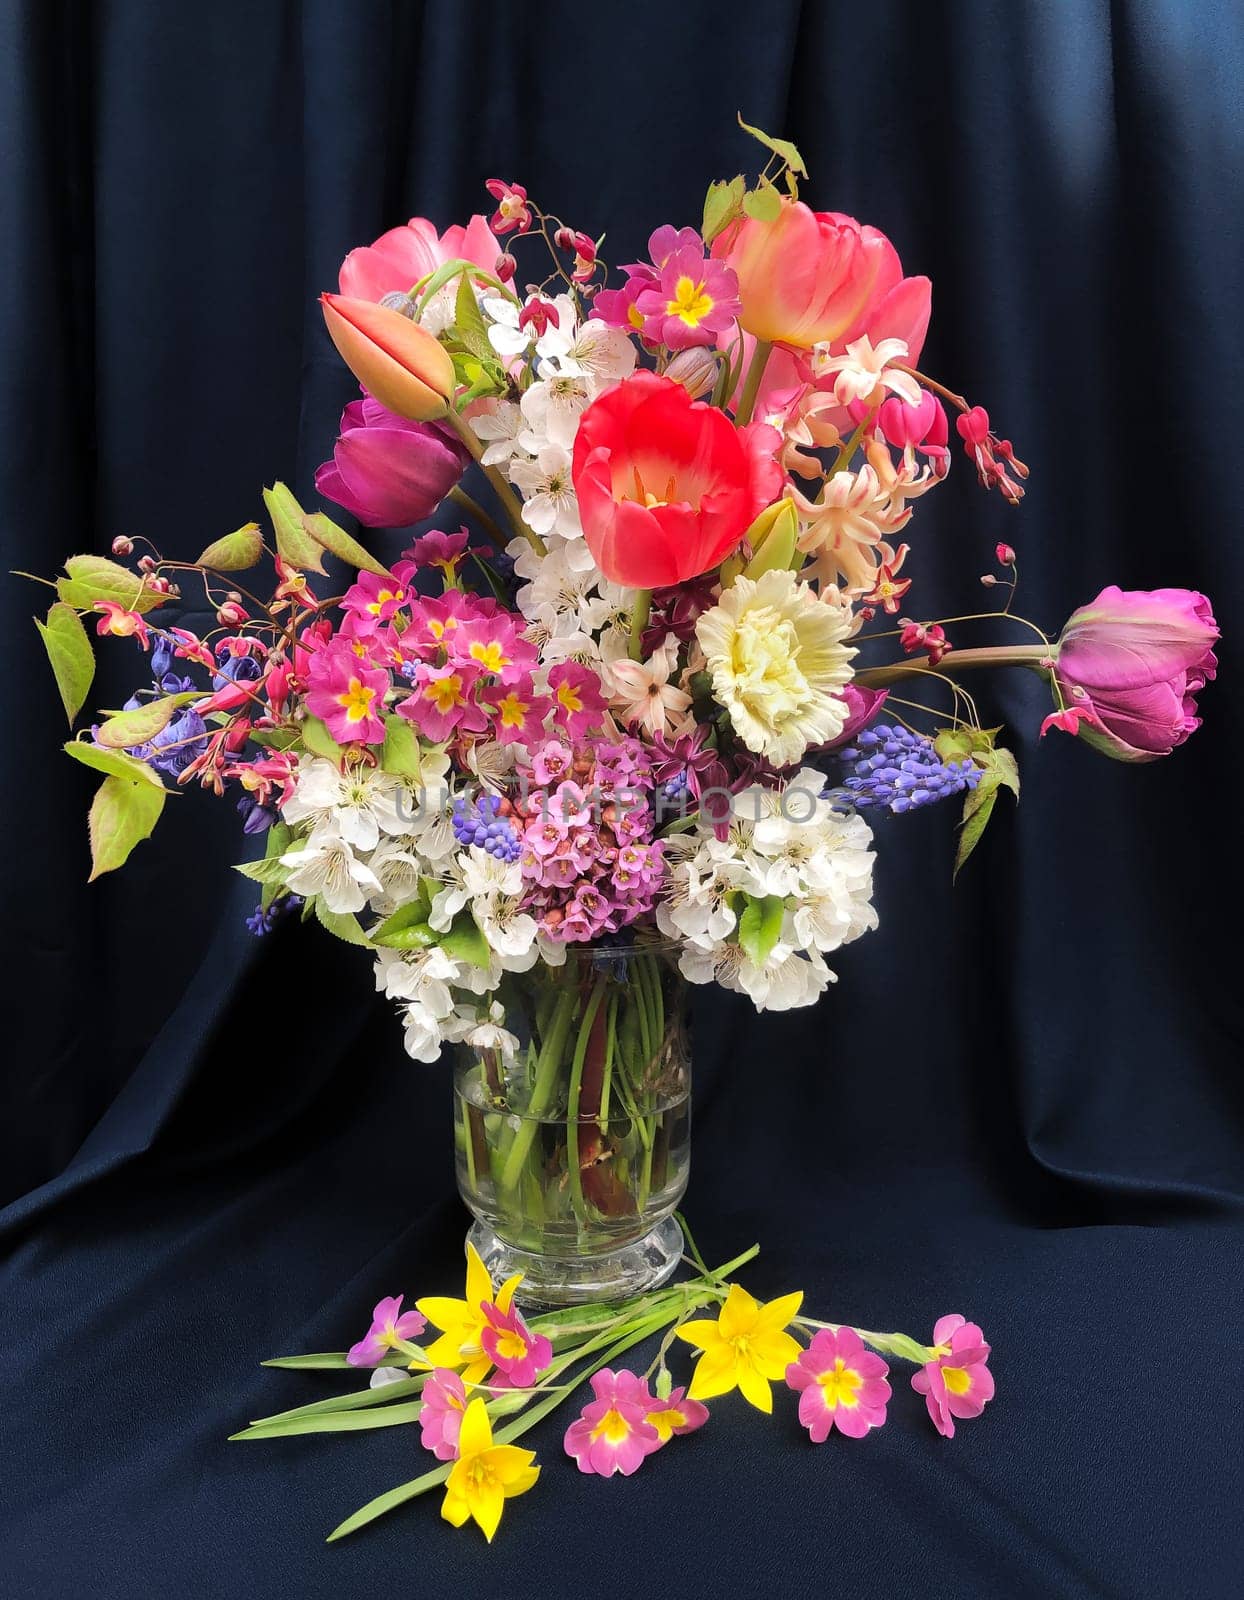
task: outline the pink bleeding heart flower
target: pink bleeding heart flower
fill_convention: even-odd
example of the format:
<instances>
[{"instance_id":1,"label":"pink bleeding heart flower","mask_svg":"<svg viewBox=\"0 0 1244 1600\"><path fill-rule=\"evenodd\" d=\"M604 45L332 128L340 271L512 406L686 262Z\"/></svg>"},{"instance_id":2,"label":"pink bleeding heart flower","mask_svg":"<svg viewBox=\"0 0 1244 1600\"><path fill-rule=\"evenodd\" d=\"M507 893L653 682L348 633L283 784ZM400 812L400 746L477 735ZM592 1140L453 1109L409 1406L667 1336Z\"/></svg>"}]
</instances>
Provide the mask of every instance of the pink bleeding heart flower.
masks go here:
<instances>
[{"instance_id":1,"label":"pink bleeding heart flower","mask_svg":"<svg viewBox=\"0 0 1244 1600\"><path fill-rule=\"evenodd\" d=\"M575 1459L581 1472L608 1477L616 1473L628 1476L634 1473L646 1457L659 1449L663 1440L656 1426L645 1419L655 1403L646 1383L630 1371L602 1369L591 1378L595 1399L584 1407L580 1417L568 1427L564 1441L565 1452Z\"/></svg>"},{"instance_id":2,"label":"pink bleeding heart flower","mask_svg":"<svg viewBox=\"0 0 1244 1600\"><path fill-rule=\"evenodd\" d=\"M1220 635L1209 600L1200 593L1179 589L1128 592L1110 585L1090 604L1073 612L1054 650L1054 671L1066 706L1082 714L1075 719L1077 735L1113 759L1145 763L1169 754L1200 726L1195 696L1216 674L1217 662L1212 646ZM1045 725L1069 729L1067 721L1047 719Z\"/></svg>"},{"instance_id":3,"label":"pink bleeding heart flower","mask_svg":"<svg viewBox=\"0 0 1244 1600\"><path fill-rule=\"evenodd\" d=\"M811 1343L786 1370L787 1386L800 1394L798 1417L816 1443L824 1442L834 1428L848 1437L860 1438L884 1422L891 1389L887 1381L888 1365L881 1357L867 1349L854 1329L844 1327L836 1331L824 1329L817 1332Z\"/></svg>"},{"instance_id":4,"label":"pink bleeding heart flower","mask_svg":"<svg viewBox=\"0 0 1244 1600\"><path fill-rule=\"evenodd\" d=\"M400 1347L400 1342L414 1340L427 1327L426 1318L416 1310L402 1312L403 1295L381 1299L374 1307L372 1323L365 1337L352 1346L347 1354L347 1364L353 1367L378 1366L390 1352Z\"/></svg>"},{"instance_id":5,"label":"pink bleeding heart flower","mask_svg":"<svg viewBox=\"0 0 1244 1600\"><path fill-rule=\"evenodd\" d=\"M528 1389L552 1362L552 1344L546 1336L533 1334L517 1310L512 1306L506 1311L491 1302L482 1302L480 1307L483 1318L480 1340L482 1348L511 1387Z\"/></svg>"},{"instance_id":6,"label":"pink bleeding heart flower","mask_svg":"<svg viewBox=\"0 0 1244 1600\"><path fill-rule=\"evenodd\" d=\"M987 1366L990 1350L978 1325L967 1322L960 1314L948 1314L937 1321L933 1334L935 1357L911 1377L912 1388L925 1396L929 1414L939 1433L948 1438L954 1437L956 1420L977 1417L995 1394L995 1381Z\"/></svg>"},{"instance_id":7,"label":"pink bleeding heart flower","mask_svg":"<svg viewBox=\"0 0 1244 1600\"><path fill-rule=\"evenodd\" d=\"M114 602L100 601L95 603L93 609L103 614L97 625L97 634L101 636L136 637L144 650L150 650L149 627L141 614L127 609Z\"/></svg>"},{"instance_id":8,"label":"pink bleeding heart flower","mask_svg":"<svg viewBox=\"0 0 1244 1600\"><path fill-rule=\"evenodd\" d=\"M468 1402L464 1381L458 1372L439 1366L427 1379L422 1390L419 1417L422 1445L442 1461L455 1460L458 1454L458 1440L463 1416Z\"/></svg>"},{"instance_id":9,"label":"pink bleeding heart flower","mask_svg":"<svg viewBox=\"0 0 1244 1600\"><path fill-rule=\"evenodd\" d=\"M369 396L345 406L332 459L319 465L314 476L317 492L345 508L367 527L403 527L429 517L449 491L459 482L470 456L460 441L434 422L417 422L397 415Z\"/></svg>"},{"instance_id":10,"label":"pink bleeding heart flower","mask_svg":"<svg viewBox=\"0 0 1244 1600\"><path fill-rule=\"evenodd\" d=\"M406 294L416 282L451 260L467 260L487 271L492 271L499 247L483 215L474 215L466 226L454 225L439 236L433 223L424 218L412 218L406 225L389 230L370 246L357 248L348 254L340 269L339 288L341 295L379 302L389 294Z\"/></svg>"}]
</instances>

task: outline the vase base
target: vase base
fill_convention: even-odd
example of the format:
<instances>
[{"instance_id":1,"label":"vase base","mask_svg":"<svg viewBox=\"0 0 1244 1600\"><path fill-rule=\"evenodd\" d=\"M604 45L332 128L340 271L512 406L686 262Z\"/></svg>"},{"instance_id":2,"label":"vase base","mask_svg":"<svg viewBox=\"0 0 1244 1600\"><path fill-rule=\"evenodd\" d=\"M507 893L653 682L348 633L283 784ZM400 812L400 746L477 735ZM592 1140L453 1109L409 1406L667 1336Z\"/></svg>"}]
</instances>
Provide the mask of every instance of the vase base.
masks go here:
<instances>
[{"instance_id":1,"label":"vase base","mask_svg":"<svg viewBox=\"0 0 1244 1600\"><path fill-rule=\"evenodd\" d=\"M661 1286L672 1276L682 1255L684 1240L679 1223L670 1216L645 1236L611 1252L583 1257L555 1257L529 1252L508 1244L478 1219L469 1230L468 1241L474 1246L495 1282L521 1272L523 1279L515 1297L522 1306L567 1306L627 1298Z\"/></svg>"}]
</instances>

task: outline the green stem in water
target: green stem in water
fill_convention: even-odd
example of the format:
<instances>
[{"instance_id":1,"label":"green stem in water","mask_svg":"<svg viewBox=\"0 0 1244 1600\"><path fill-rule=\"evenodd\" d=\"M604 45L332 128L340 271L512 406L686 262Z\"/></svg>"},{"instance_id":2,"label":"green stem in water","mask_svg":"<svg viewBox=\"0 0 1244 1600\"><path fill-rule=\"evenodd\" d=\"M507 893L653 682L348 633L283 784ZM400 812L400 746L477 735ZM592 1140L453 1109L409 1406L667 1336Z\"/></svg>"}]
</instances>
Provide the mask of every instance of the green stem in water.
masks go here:
<instances>
[{"instance_id":1,"label":"green stem in water","mask_svg":"<svg viewBox=\"0 0 1244 1600\"><path fill-rule=\"evenodd\" d=\"M949 651L936 666L936 673L947 675L970 669L1015 666L1039 668L1041 662L1049 659L1051 653L1047 645L1026 645L974 648ZM929 656L918 656L906 661L873 668L863 669L855 674L854 682L871 687L882 687L932 670Z\"/></svg>"},{"instance_id":2,"label":"green stem in water","mask_svg":"<svg viewBox=\"0 0 1244 1600\"><path fill-rule=\"evenodd\" d=\"M572 987L560 997L549 1031L544 1040L537 1063L535 1077L529 1102L522 1116L502 1168L501 1185L503 1192L512 1193L518 1184L541 1118L548 1112L554 1098L557 1077L578 996Z\"/></svg>"},{"instance_id":3,"label":"green stem in water","mask_svg":"<svg viewBox=\"0 0 1244 1600\"><path fill-rule=\"evenodd\" d=\"M652 593L651 589L640 589L635 592L635 599L631 613L629 648L629 655L632 660L642 661L642 638L650 617Z\"/></svg>"},{"instance_id":4,"label":"green stem in water","mask_svg":"<svg viewBox=\"0 0 1244 1600\"><path fill-rule=\"evenodd\" d=\"M735 415L736 424L742 426L750 423L765 368L772 350L771 343L757 339L744 381L743 387Z\"/></svg>"},{"instance_id":5,"label":"green stem in water","mask_svg":"<svg viewBox=\"0 0 1244 1600\"><path fill-rule=\"evenodd\" d=\"M586 1204L583 1192L579 1140L579 1118L584 1064L597 1013L605 993L606 979L603 974L597 977L581 1020L573 1058L568 1094L566 1130L567 1142L567 1160L572 1204L576 1214L585 1224L588 1220Z\"/></svg>"}]
</instances>

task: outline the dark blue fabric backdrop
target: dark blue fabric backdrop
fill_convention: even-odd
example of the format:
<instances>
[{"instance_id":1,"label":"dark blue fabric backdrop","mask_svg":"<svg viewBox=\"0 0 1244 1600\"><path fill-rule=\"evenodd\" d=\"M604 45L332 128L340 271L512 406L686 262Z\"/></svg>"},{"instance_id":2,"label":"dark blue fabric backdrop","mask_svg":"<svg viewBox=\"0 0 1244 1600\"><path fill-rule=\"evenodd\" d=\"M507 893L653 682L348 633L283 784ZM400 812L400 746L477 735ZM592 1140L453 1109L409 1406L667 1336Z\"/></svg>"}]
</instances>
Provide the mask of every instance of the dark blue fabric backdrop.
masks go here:
<instances>
[{"instance_id":1,"label":"dark blue fabric backdrop","mask_svg":"<svg viewBox=\"0 0 1244 1600\"><path fill-rule=\"evenodd\" d=\"M410 1064L362 955L294 926L259 947L241 931L249 887L226 869L241 853L233 811L187 795L121 876L86 888L89 776L59 756L59 706L29 620L40 596L15 578L1 584L6 1001L1 1133L0 1592L14 1600L551 1593L959 1597L1239 1595L1243 1165L1239 956L1240 520L1243 25L1237 0L1033 0L903 3L464 4L7 0L0 10L0 417L4 566L49 571L68 550L105 551L116 531L148 535L177 557L257 514L259 485L282 475L306 491L351 389L314 306L348 248L417 212L447 225L481 204L485 176L510 176L632 260L652 224L696 221L706 180L752 160L734 112L797 139L811 161L813 201L878 223L936 287L928 366L988 406L1035 470L1022 511L980 493L962 464L912 529L922 611L972 609L999 537L1021 550L1024 608L1050 628L1106 583L1203 587L1226 626L1222 680L1202 697L1208 725L1172 761L1133 771L1035 730L1044 706L1035 680L999 681L985 703L1012 723L1026 783L951 892L951 815L918 815L879 827L881 932L843 954L840 984L816 1013L764 1019L720 993L700 1005L693 1216L713 1257L760 1239L757 1292L803 1287L824 1315L919 1333L953 1308L980 1319L994 1344L998 1400L948 1444L901 1391L881 1434L811 1449L787 1405L773 1422L723 1401L708 1429L626 1482L581 1480L543 1428L546 1482L510 1512L497 1546L446 1529L427 1500L340 1547L320 1543L341 1514L420 1469L410 1430L256 1446L224 1442L239 1423L319 1393L313 1380L257 1368L265 1354L344 1346L380 1293L442 1291L458 1276L464 1218L452 1188L446 1071ZM104 671L106 699L138 661L117 644Z\"/></svg>"}]
</instances>

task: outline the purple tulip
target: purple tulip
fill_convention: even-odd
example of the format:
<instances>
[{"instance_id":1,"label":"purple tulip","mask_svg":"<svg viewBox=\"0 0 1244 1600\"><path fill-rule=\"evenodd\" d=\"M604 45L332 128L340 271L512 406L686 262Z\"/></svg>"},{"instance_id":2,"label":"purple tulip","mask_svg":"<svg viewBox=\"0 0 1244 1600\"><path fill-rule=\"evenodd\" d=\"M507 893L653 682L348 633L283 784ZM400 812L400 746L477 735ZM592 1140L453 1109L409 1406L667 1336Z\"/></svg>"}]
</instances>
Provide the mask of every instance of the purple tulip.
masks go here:
<instances>
[{"instance_id":1,"label":"purple tulip","mask_svg":"<svg viewBox=\"0 0 1244 1600\"><path fill-rule=\"evenodd\" d=\"M1110 585L1091 604L1077 609L1066 624L1055 651L1055 673L1079 736L1112 758L1133 762L1152 761L1169 754L1199 726L1195 695L1216 673L1217 662L1211 647L1220 635L1208 598L1196 592L1177 589L1127 592ZM1046 722L1065 727L1055 716Z\"/></svg>"},{"instance_id":2,"label":"purple tulip","mask_svg":"<svg viewBox=\"0 0 1244 1600\"><path fill-rule=\"evenodd\" d=\"M430 515L461 477L470 458L463 444L435 423L410 421L390 412L369 395L345 407L332 460L319 466L314 479L318 492L342 506L367 527L405 527Z\"/></svg>"}]
</instances>

